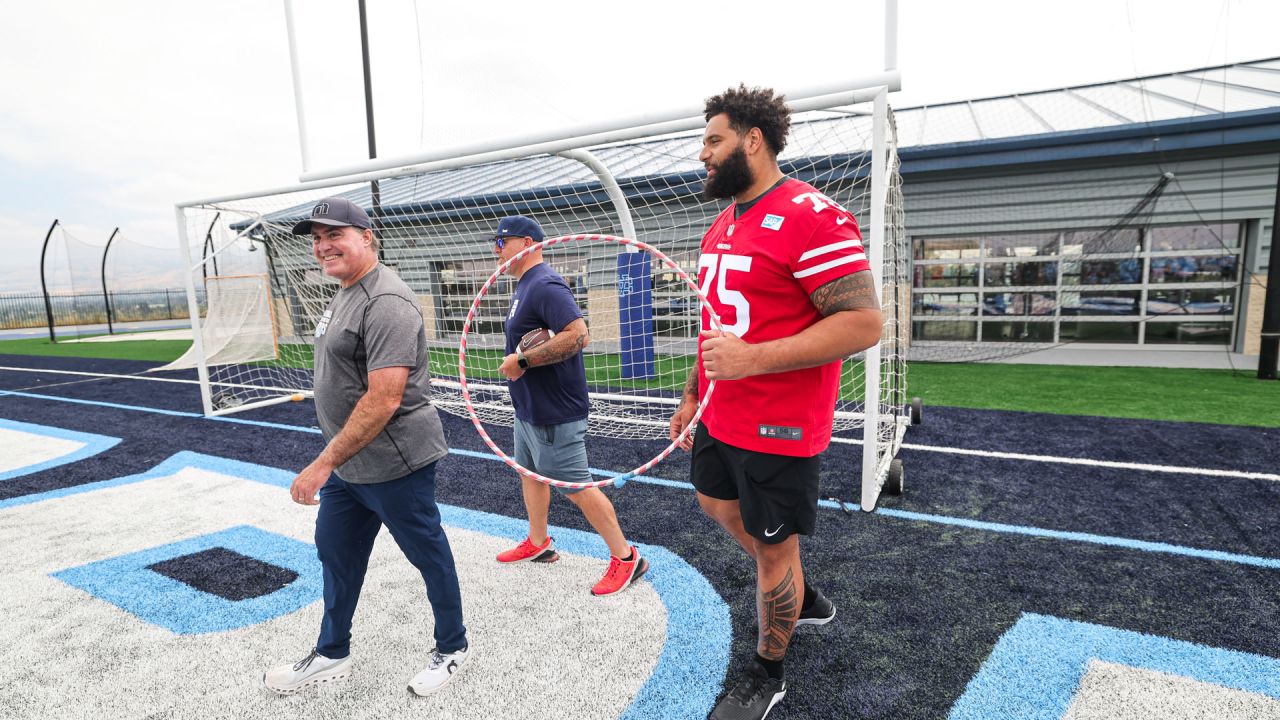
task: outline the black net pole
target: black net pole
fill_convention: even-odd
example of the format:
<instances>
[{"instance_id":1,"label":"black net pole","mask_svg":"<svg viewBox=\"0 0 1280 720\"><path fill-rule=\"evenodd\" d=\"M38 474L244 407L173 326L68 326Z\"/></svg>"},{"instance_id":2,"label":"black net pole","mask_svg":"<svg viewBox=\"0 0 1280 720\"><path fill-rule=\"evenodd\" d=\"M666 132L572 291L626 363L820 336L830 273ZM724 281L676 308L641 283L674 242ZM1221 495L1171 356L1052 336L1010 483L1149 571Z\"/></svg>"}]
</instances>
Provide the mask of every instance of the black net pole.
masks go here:
<instances>
[{"instance_id":1,"label":"black net pole","mask_svg":"<svg viewBox=\"0 0 1280 720\"><path fill-rule=\"evenodd\" d=\"M213 249L213 244L212 231L221 216L219 211L210 224L205 236L205 240L202 251L202 261L201 266L203 279L207 281L208 273L207 261L209 252ZM218 274L216 253L213 258L214 272L216 277Z\"/></svg>"},{"instance_id":2,"label":"black net pole","mask_svg":"<svg viewBox=\"0 0 1280 720\"><path fill-rule=\"evenodd\" d=\"M56 343L56 338L54 329L55 324L51 300L47 288L45 266L45 261L49 242L53 232L60 220L55 219L51 225L46 235L42 249L40 266L42 290L46 310L50 339L52 343Z\"/></svg>"},{"instance_id":3,"label":"black net pole","mask_svg":"<svg viewBox=\"0 0 1280 720\"><path fill-rule=\"evenodd\" d=\"M1271 230L1271 239L1268 263L1267 285L1265 294L1258 373L1258 379L1271 380L1277 379L1277 366L1280 359L1280 169L1277 175L1276 197Z\"/></svg>"},{"instance_id":4,"label":"black net pole","mask_svg":"<svg viewBox=\"0 0 1280 720\"><path fill-rule=\"evenodd\" d=\"M377 156L376 151L375 126L373 104L366 10L365 0L358 0L359 11L366 117L369 158L374 160ZM377 180L372 180L371 185L372 215L371 220L375 234L380 235L380 218L381 214L380 197L380 188ZM383 251L379 243L379 260L383 260Z\"/></svg>"},{"instance_id":5,"label":"black net pole","mask_svg":"<svg viewBox=\"0 0 1280 720\"><path fill-rule=\"evenodd\" d=\"M119 229L117 226L113 231L104 249L101 265L101 278L106 318L109 330L109 334L113 334L112 309L107 287L106 276L106 272L107 256L112 242L118 233Z\"/></svg>"}]
</instances>

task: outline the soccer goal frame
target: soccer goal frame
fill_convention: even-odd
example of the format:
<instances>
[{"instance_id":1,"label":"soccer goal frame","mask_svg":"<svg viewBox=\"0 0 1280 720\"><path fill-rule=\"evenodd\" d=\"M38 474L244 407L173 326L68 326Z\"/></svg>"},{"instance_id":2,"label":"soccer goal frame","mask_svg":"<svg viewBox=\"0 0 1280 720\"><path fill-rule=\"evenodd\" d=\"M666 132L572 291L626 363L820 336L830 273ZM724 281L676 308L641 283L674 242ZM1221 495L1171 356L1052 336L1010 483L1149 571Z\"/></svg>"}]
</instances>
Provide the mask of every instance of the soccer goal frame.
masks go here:
<instances>
[{"instance_id":1,"label":"soccer goal frame","mask_svg":"<svg viewBox=\"0 0 1280 720\"><path fill-rule=\"evenodd\" d=\"M324 285L310 259L310 239L290 239L287 228L307 214L314 200L327 195L361 196L371 181L383 181L382 207L370 207L379 235L392 244L402 277L447 273L421 258L443 246L457 247L457 261L483 259L471 246L498 215L520 211L530 192L512 193L480 212L469 201L452 204L431 216L379 214L389 206L389 187L396 179L424 186L450 171L482 172L502 163L574 162L589 170L591 182L569 185L577 195L557 195L547 204L593 201L593 222L607 222L617 235L647 242L646 232L699 238L706 225L692 215L671 215L671 228L654 209L701 184L701 173L682 165L679 186L648 187L653 205L633 207L641 182L630 177L622 184L611 161L627 143L641 140L659 147L671 141L685 153L705 123L699 107L583 129L579 134L534 136L352 166L303 176L306 182L292 186L181 203L176 206L179 244L188 270L186 280L194 334L193 349L205 415L221 415L311 396L308 347L314 340L314 319L335 288ZM858 189L866 248L886 317L882 341L845 364L860 375L837 410L835 443L862 444L861 508L873 510L911 417L905 394L905 356L909 332L909 257L903 230L900 179L888 93L900 85L898 73L892 70L843 83L785 93L794 114L816 114L813 147L826 153L820 122L857 124L870 115L870 143L840 147L838 174ZM252 373L210 363L205 359L196 289L210 259L248 244L261 248L273 286L272 315L280 339L276 374L264 371L273 363L255 363ZM230 239L194 263L191 236L203 232L209 217L221 218ZM589 320L618 312L618 291L602 292L596 282L585 291L584 314ZM417 290L430 338L448 335L434 325L448 299L437 289ZM433 400L444 410L458 413L457 385L433 363ZM637 437L653 438L666 424L657 416L636 418ZM614 412L627 393L605 388L599 394ZM685 358L696 356L696 329L685 341ZM238 393L236 402L219 404L214 400L224 391ZM684 377L680 377L667 404L674 408ZM453 224L437 227L431 223L447 214ZM479 339L468 342L469 353L485 344ZM304 284L315 292L302 298L298 289ZM644 226L631 216L639 208ZM304 349L290 357L290 346ZM802 165L809 171L823 163Z\"/></svg>"}]
</instances>

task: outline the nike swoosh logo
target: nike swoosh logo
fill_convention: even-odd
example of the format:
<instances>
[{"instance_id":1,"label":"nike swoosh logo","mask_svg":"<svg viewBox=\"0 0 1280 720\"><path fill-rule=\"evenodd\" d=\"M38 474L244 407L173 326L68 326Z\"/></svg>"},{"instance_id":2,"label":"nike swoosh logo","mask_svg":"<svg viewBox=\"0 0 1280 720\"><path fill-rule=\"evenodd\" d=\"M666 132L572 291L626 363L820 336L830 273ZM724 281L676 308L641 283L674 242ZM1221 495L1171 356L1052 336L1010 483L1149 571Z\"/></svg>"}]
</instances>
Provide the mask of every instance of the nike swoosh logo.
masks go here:
<instances>
[{"instance_id":1,"label":"nike swoosh logo","mask_svg":"<svg viewBox=\"0 0 1280 720\"><path fill-rule=\"evenodd\" d=\"M766 537L771 537L777 534L782 528L786 523L780 525L775 529L771 533L767 528L764 532Z\"/></svg>"},{"instance_id":2,"label":"nike swoosh logo","mask_svg":"<svg viewBox=\"0 0 1280 720\"><path fill-rule=\"evenodd\" d=\"M848 221L848 217L841 217L836 220L836 224L839 226L844 224Z\"/></svg>"}]
</instances>

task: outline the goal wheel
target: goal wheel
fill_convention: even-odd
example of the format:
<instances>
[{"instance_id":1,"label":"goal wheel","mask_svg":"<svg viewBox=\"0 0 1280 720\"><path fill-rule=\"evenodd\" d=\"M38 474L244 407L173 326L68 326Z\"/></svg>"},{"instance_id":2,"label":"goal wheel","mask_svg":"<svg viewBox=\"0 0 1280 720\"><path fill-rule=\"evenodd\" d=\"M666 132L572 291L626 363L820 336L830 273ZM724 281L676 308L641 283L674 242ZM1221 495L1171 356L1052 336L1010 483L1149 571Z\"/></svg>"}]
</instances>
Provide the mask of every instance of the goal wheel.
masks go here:
<instances>
[{"instance_id":1,"label":"goal wheel","mask_svg":"<svg viewBox=\"0 0 1280 720\"><path fill-rule=\"evenodd\" d=\"M922 423L923 407L922 400L918 397L912 397L910 404L910 425L918 425Z\"/></svg>"},{"instance_id":2,"label":"goal wheel","mask_svg":"<svg viewBox=\"0 0 1280 720\"><path fill-rule=\"evenodd\" d=\"M898 496L903 494L905 487L903 462L899 459L894 459L891 462L883 488L884 492L888 494Z\"/></svg>"}]
</instances>

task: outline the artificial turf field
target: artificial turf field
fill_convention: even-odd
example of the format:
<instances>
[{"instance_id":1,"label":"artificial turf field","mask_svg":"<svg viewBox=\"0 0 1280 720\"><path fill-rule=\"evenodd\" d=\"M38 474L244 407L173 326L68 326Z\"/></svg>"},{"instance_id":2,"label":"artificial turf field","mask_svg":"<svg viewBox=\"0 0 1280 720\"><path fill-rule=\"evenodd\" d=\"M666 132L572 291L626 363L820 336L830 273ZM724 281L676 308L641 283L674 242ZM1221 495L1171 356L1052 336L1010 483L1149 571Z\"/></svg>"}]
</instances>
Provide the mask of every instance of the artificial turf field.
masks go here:
<instances>
[{"instance_id":1,"label":"artificial turf field","mask_svg":"<svg viewBox=\"0 0 1280 720\"><path fill-rule=\"evenodd\" d=\"M585 590L603 568L603 549L571 505L558 498L551 514L567 558L552 566L497 568L491 553L522 533L518 484L464 420L445 416L451 453L439 466L437 493L459 564L476 661L439 696L416 702L403 689L430 645L430 619L416 576L388 537L381 538L355 629L356 674L347 686L280 700L255 684L265 666L305 655L320 620L309 510L291 504L282 485L321 448L309 402L272 407L220 420L200 418L195 385L60 374L57 370L131 375L155 364L141 361L1 355L0 376L0 495L0 548L6 604L0 623L9 638L0 665L0 706L12 717L375 717L702 718L754 647L753 576L744 556L696 507L683 454L611 494L625 532L655 559L649 579L615 599L596 601ZM789 693L770 718L1280 718L1280 484L1280 428L938 406L930 401L923 424L909 430L903 451L909 491L868 514L824 502L817 533L802 543L807 572L839 608L835 622L799 629L787 659ZM857 446L835 446L824 461L823 496L856 498ZM240 601L215 600L202 590L220 572L245 592L260 591L264 564L297 574L285 587ZM593 467L627 470L656 453L653 445L591 439ZM1257 392L1223 405L1255 419L1276 412L1271 387L1256 382ZM142 563L186 558L193 576L161 582ZM200 560L214 543L249 559L201 574ZM1072 377L1079 398L1105 395Z\"/></svg>"}]
</instances>

